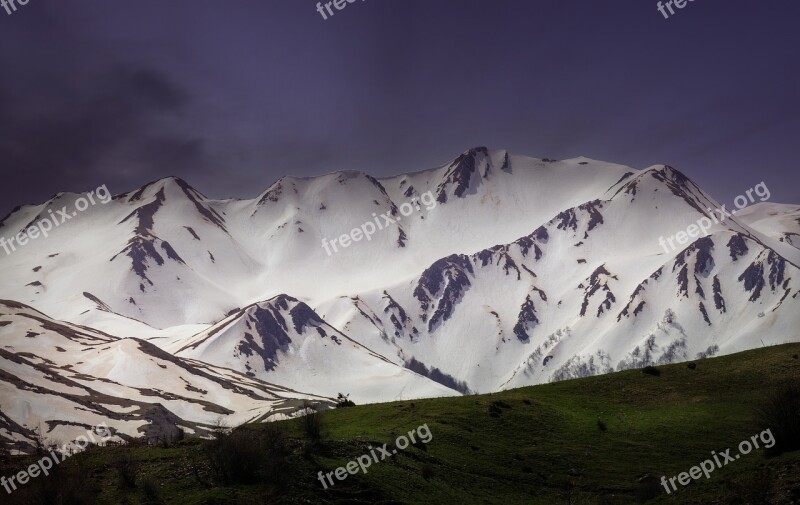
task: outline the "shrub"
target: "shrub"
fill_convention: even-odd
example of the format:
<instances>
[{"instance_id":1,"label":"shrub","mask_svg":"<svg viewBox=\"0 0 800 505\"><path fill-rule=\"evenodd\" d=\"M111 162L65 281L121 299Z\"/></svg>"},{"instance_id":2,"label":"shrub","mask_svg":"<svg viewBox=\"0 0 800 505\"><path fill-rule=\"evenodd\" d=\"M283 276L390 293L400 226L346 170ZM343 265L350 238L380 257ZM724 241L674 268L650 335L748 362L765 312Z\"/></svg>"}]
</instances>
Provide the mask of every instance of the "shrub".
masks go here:
<instances>
[{"instance_id":1,"label":"shrub","mask_svg":"<svg viewBox=\"0 0 800 505\"><path fill-rule=\"evenodd\" d=\"M489 412L490 416L495 417L499 417L502 413L502 409L512 409L512 406L506 402L501 400L495 400L489 407Z\"/></svg>"},{"instance_id":2,"label":"shrub","mask_svg":"<svg viewBox=\"0 0 800 505\"><path fill-rule=\"evenodd\" d=\"M769 394L757 405L755 415L759 429L764 430L769 429L775 440L775 445L765 451L769 457L800 449L800 384L793 382L788 382L778 386L774 391Z\"/></svg>"},{"instance_id":3,"label":"shrub","mask_svg":"<svg viewBox=\"0 0 800 505\"><path fill-rule=\"evenodd\" d=\"M224 418L220 415L215 421L211 429L214 438L219 439L223 438L232 431L227 425Z\"/></svg>"},{"instance_id":4,"label":"shrub","mask_svg":"<svg viewBox=\"0 0 800 505\"><path fill-rule=\"evenodd\" d=\"M660 376L660 370L653 366L647 366L642 369L642 373L649 375L656 376Z\"/></svg>"},{"instance_id":5,"label":"shrub","mask_svg":"<svg viewBox=\"0 0 800 505\"><path fill-rule=\"evenodd\" d=\"M349 394L345 395L342 393L338 393L336 403L337 408L344 408L357 406L354 402L349 399Z\"/></svg>"},{"instance_id":6,"label":"shrub","mask_svg":"<svg viewBox=\"0 0 800 505\"><path fill-rule=\"evenodd\" d=\"M70 458L68 462L58 465L54 465L48 476L41 475L37 478L31 480L25 485L20 487L9 496L3 491L3 504L12 505L54 504L69 505L95 505L99 503L98 499L99 489L96 482L86 478L87 468L85 461L85 452Z\"/></svg>"},{"instance_id":7,"label":"shrub","mask_svg":"<svg viewBox=\"0 0 800 505\"><path fill-rule=\"evenodd\" d=\"M33 432L34 434L33 439L34 451L36 456L41 457L45 455L46 453L47 444L44 438L43 431L41 427L37 428L34 428Z\"/></svg>"},{"instance_id":8,"label":"shrub","mask_svg":"<svg viewBox=\"0 0 800 505\"><path fill-rule=\"evenodd\" d=\"M119 486L124 489L132 489L136 487L136 481L139 468L138 463L133 456L130 450L122 450L119 457L113 464L116 470Z\"/></svg>"},{"instance_id":9,"label":"shrub","mask_svg":"<svg viewBox=\"0 0 800 505\"><path fill-rule=\"evenodd\" d=\"M308 403L304 403L304 410L305 414L302 419L303 428L305 435L313 448L321 443L323 436L323 429L321 413Z\"/></svg>"},{"instance_id":10,"label":"shrub","mask_svg":"<svg viewBox=\"0 0 800 505\"><path fill-rule=\"evenodd\" d=\"M695 370L697 365L693 362L691 362L687 364L687 368L691 370Z\"/></svg>"},{"instance_id":11,"label":"shrub","mask_svg":"<svg viewBox=\"0 0 800 505\"><path fill-rule=\"evenodd\" d=\"M773 500L773 485L775 478L771 470L765 468L749 472L743 473L734 477L728 477L723 481L724 491L724 503L731 505L770 505L778 502Z\"/></svg>"},{"instance_id":12,"label":"shrub","mask_svg":"<svg viewBox=\"0 0 800 505\"><path fill-rule=\"evenodd\" d=\"M160 505L163 503L160 497L157 485L152 479L147 478L142 481L141 488L143 498L142 503L149 505Z\"/></svg>"},{"instance_id":13,"label":"shrub","mask_svg":"<svg viewBox=\"0 0 800 505\"><path fill-rule=\"evenodd\" d=\"M239 429L222 435L204 445L204 450L213 478L222 485L241 484L253 484L259 482L265 482L273 484L283 484L286 480L282 478L287 470L288 457L289 453L287 439L282 427L274 423L266 423L261 430Z\"/></svg>"},{"instance_id":14,"label":"shrub","mask_svg":"<svg viewBox=\"0 0 800 505\"><path fill-rule=\"evenodd\" d=\"M651 475L647 474L637 480L636 496L639 502L643 502L648 501L657 497L663 492L659 479Z\"/></svg>"},{"instance_id":15,"label":"shrub","mask_svg":"<svg viewBox=\"0 0 800 505\"><path fill-rule=\"evenodd\" d=\"M430 481L434 476L434 472L433 468L430 464L426 464L422 467L421 472L422 476L426 481Z\"/></svg>"},{"instance_id":16,"label":"shrub","mask_svg":"<svg viewBox=\"0 0 800 505\"><path fill-rule=\"evenodd\" d=\"M606 432L607 430L607 426L602 420L598 419L597 421L597 425L598 429L602 432Z\"/></svg>"}]
</instances>

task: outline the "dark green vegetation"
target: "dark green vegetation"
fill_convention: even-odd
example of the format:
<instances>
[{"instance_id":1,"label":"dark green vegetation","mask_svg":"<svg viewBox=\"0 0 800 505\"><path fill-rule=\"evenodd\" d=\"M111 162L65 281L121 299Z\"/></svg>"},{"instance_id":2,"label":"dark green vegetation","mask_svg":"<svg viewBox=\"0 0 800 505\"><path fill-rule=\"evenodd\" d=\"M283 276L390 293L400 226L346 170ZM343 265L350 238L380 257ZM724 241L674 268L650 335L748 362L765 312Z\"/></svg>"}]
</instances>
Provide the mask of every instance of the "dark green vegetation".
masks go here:
<instances>
[{"instance_id":1,"label":"dark green vegetation","mask_svg":"<svg viewBox=\"0 0 800 505\"><path fill-rule=\"evenodd\" d=\"M790 344L697 361L694 369L682 364L658 367L658 376L636 370L485 395L400 402L335 409L320 414L314 419L246 426L211 441L187 439L157 447L112 447L92 449L66 462L55 477L37 479L10 497L3 496L2 503L40 503L34 495L44 492L46 503L59 503L55 497L61 491L64 505L76 503L171 504L353 503L478 504L607 504L640 503L721 504L800 503L800 452L797 447L798 387L800 380L800 344ZM732 449L769 426L782 448L771 458L760 449L667 496L657 479L674 476L707 459L712 450ZM330 471L368 452L368 446L380 446L426 423L434 438L426 445L418 444L369 468L369 473L350 476L325 491L317 478L317 471ZM2 475L13 473L7 464Z\"/></svg>"}]
</instances>

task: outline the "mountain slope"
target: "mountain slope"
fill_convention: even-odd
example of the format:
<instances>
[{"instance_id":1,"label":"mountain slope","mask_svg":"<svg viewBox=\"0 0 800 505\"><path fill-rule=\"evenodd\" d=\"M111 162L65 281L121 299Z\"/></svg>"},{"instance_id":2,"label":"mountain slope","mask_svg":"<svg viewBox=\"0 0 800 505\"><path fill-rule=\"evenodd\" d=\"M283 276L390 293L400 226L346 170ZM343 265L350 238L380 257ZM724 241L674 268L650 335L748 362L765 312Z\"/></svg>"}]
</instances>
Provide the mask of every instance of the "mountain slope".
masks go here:
<instances>
[{"instance_id":1,"label":"mountain slope","mask_svg":"<svg viewBox=\"0 0 800 505\"><path fill-rule=\"evenodd\" d=\"M237 370L259 379L288 387L312 391L327 397L335 397L338 393L357 391L353 398L360 402L374 402L389 399L410 399L424 397L452 396L457 393L395 364L358 343L324 321L307 305L291 297L282 295L237 311L226 319L189 339L180 342L171 349L176 356L190 358Z\"/></svg>"},{"instance_id":2,"label":"mountain slope","mask_svg":"<svg viewBox=\"0 0 800 505\"><path fill-rule=\"evenodd\" d=\"M176 425L190 434L204 435L209 433L219 418L229 425L294 414L301 409L304 400L328 406L332 401L319 396L308 395L257 380L230 370L172 356L146 341L135 339L121 339L89 329L55 321L45 315L19 303L0 300L0 400L4 421L0 441L22 450L30 448L38 428L46 439L68 442L83 434L87 428L105 422L120 440L143 436L154 438L174 435Z\"/></svg>"},{"instance_id":3,"label":"mountain slope","mask_svg":"<svg viewBox=\"0 0 800 505\"><path fill-rule=\"evenodd\" d=\"M800 250L793 243L797 206L758 205L723 216L720 204L682 173L662 164L641 170L582 158L560 161L525 157L478 147L437 168L380 179L352 170L310 178L283 177L252 200L210 200L177 178L165 178L91 208L58 227L49 238L30 242L23 250L0 258L0 297L24 303L57 319L120 339L132 338L122 356L147 343L167 355L206 363L287 388L327 397L348 392L357 403L482 392L731 352L788 341L800 321ZM79 195L61 193L44 205L20 207L1 223L0 235L11 235L52 210L72 205Z\"/></svg>"},{"instance_id":4,"label":"mountain slope","mask_svg":"<svg viewBox=\"0 0 800 505\"><path fill-rule=\"evenodd\" d=\"M401 363L415 358L465 383L470 389L483 392L658 363L668 363L721 352L728 353L770 343L783 343L790 329L797 325L800 299L800 271L737 221L712 225L709 236L696 239L685 247L665 254L658 241L665 228L655 223L663 218L644 210L657 205L660 211L689 223L704 215L698 211L714 202L670 167L647 170L608 192L610 199L593 201L565 210L532 233L509 244L500 245L468 255L453 255L440 259L411 281L349 298L341 297L319 307L322 315L388 357L394 354Z\"/></svg>"},{"instance_id":5,"label":"mountain slope","mask_svg":"<svg viewBox=\"0 0 800 505\"><path fill-rule=\"evenodd\" d=\"M734 456L739 443L761 433L765 426L753 421L756 407L788 381L795 381L800 374L800 344L789 344L697 361L694 370L684 365L660 366L658 378L634 370L554 384L521 388L489 395L396 402L332 410L322 414L322 422L329 434L311 459L307 453L308 439L299 420L280 422L278 426L248 425L239 431L246 440L265 441L278 428L285 430L289 454L279 460L280 478L268 474L245 484L219 482L207 455L215 442L182 442L169 448L93 448L82 460L70 459L64 471L80 473L81 488L89 503L139 502L143 489L129 490L118 486L117 464L129 455L142 464L136 477L154 483L150 488L163 503L180 504L239 501L287 504L328 503L525 504L584 503L705 505L711 503L792 503L800 490L800 451L767 458L762 447L686 486L667 494L659 481L662 475L670 478L731 447ZM426 444L417 443L324 490L318 477L375 449L424 424L431 434ZM9 505L43 502L21 494L38 492L39 479L7 498ZM275 466L274 456L248 450L249 462ZM14 460L4 476L30 462ZM193 461L198 472L186 472L187 461Z\"/></svg>"}]
</instances>

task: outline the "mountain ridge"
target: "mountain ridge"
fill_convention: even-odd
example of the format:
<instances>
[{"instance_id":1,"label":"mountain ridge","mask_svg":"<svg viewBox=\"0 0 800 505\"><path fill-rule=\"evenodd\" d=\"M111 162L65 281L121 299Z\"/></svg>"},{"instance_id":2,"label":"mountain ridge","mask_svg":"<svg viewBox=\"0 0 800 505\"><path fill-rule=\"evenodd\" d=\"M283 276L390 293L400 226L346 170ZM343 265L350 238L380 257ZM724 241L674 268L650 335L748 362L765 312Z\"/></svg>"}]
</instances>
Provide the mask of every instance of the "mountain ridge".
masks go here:
<instances>
[{"instance_id":1,"label":"mountain ridge","mask_svg":"<svg viewBox=\"0 0 800 505\"><path fill-rule=\"evenodd\" d=\"M800 230L800 207L761 202L709 227L708 233L668 252L658 242L684 229L721 205L683 173L665 164L640 170L581 157L563 161L531 158L481 147L470 149L441 167L378 179L359 171L335 172L311 178L283 177L251 200L210 200L178 177L163 178L123 194L26 247L26 253L0 258L0 298L14 299L73 326L151 343L176 358L197 361L280 387L329 398L347 392L359 403L484 392L736 351L787 341L800 319L800 251L792 239ZM319 241L346 233L384 213L399 222L330 256ZM402 216L399 209L416 197L418 205ZM24 210L8 224L28 220L31 210ZM429 193L436 199L421 205L419 196Z\"/></svg>"}]
</instances>

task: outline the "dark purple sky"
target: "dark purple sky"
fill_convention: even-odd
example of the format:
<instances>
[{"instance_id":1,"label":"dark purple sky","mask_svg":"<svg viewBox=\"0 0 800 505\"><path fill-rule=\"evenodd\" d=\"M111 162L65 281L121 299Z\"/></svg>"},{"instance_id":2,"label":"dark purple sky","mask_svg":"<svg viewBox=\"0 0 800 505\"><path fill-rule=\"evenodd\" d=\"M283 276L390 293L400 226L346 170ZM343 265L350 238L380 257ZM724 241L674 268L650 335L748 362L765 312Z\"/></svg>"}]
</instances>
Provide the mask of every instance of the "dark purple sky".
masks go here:
<instances>
[{"instance_id":1,"label":"dark purple sky","mask_svg":"<svg viewBox=\"0 0 800 505\"><path fill-rule=\"evenodd\" d=\"M797 144L800 131L800 3L795 0L695 0L666 21L651 0L360 0L325 21L310 0L32 0L12 15L0 12L0 216L19 203L39 203L61 190L84 191L106 183L115 194L167 175L178 175L211 197L253 197L282 175L309 176L341 169L357 169L381 176L443 164L471 146L484 145L538 157L565 158L581 155L643 168L660 162L676 166L725 204L764 179L775 202L800 203Z\"/></svg>"}]
</instances>

